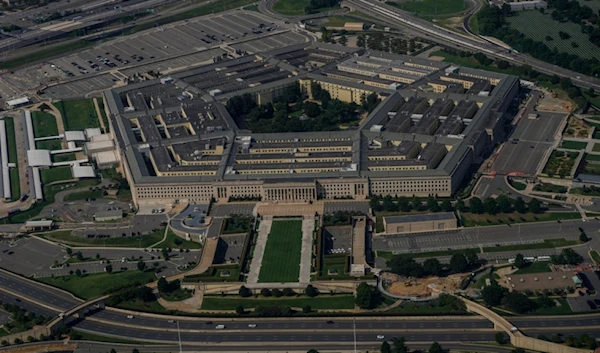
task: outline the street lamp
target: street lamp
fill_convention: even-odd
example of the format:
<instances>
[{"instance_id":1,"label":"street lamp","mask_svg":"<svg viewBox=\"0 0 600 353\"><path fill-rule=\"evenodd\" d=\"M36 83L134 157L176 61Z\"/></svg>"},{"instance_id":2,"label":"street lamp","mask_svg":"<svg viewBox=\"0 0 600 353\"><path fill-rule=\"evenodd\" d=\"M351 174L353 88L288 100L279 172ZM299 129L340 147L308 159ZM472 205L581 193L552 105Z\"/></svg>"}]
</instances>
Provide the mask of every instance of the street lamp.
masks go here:
<instances>
[{"instance_id":1,"label":"street lamp","mask_svg":"<svg viewBox=\"0 0 600 353\"><path fill-rule=\"evenodd\" d=\"M182 343L181 338L179 325L179 321L176 321L177 325L178 338L179 344L179 352L182 353Z\"/></svg>"}]
</instances>

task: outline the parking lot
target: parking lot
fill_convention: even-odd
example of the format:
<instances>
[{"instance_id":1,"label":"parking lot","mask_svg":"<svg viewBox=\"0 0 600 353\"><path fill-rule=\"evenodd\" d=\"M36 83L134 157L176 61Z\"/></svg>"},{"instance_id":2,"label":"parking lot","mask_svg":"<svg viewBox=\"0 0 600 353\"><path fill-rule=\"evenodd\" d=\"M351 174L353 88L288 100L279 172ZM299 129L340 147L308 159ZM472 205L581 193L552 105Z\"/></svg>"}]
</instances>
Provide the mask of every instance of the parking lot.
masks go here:
<instances>
[{"instance_id":1,"label":"parking lot","mask_svg":"<svg viewBox=\"0 0 600 353\"><path fill-rule=\"evenodd\" d=\"M593 310L597 312L600 311L600 296L598 291L600 291L600 271L588 271L582 272L579 275L583 282L585 288L579 289L579 296L577 297L568 298L567 300L572 310L575 312L589 311Z\"/></svg>"},{"instance_id":2,"label":"parking lot","mask_svg":"<svg viewBox=\"0 0 600 353\"><path fill-rule=\"evenodd\" d=\"M131 77L135 74L150 71L168 72L214 62L214 58L223 56L227 51L219 47L230 43L230 52L236 51L252 53L263 52L289 45L306 41L305 35L290 31L294 26L274 21L255 12L235 10L223 13L200 17L160 27L112 40L74 54L9 74L3 76L14 87L24 90L36 87L42 82L46 84L65 80L70 81L49 87L43 94L49 98L64 98L81 96L81 92L93 92L108 88L127 77Z\"/></svg>"},{"instance_id":3,"label":"parking lot","mask_svg":"<svg viewBox=\"0 0 600 353\"><path fill-rule=\"evenodd\" d=\"M218 244L213 263L214 264L239 263L242 254L244 242L246 237L245 235L221 235Z\"/></svg>"},{"instance_id":4,"label":"parking lot","mask_svg":"<svg viewBox=\"0 0 600 353\"><path fill-rule=\"evenodd\" d=\"M347 253L351 253L352 243L352 226L336 226L334 227L326 227L324 231L324 254L326 255Z\"/></svg>"},{"instance_id":5,"label":"parking lot","mask_svg":"<svg viewBox=\"0 0 600 353\"><path fill-rule=\"evenodd\" d=\"M29 276L48 269L54 261L63 262L65 253L62 247L33 238L21 238L14 241L4 240L0 240L0 267L4 268L8 270L25 276Z\"/></svg>"},{"instance_id":6,"label":"parking lot","mask_svg":"<svg viewBox=\"0 0 600 353\"><path fill-rule=\"evenodd\" d=\"M509 141L504 144L500 153L491 168L499 174L504 175L513 172L519 172L534 176L544 156L551 148L558 130L562 123L567 117L567 115L558 113L538 112L539 116L537 119L528 119L527 113L519 122Z\"/></svg>"}]
</instances>

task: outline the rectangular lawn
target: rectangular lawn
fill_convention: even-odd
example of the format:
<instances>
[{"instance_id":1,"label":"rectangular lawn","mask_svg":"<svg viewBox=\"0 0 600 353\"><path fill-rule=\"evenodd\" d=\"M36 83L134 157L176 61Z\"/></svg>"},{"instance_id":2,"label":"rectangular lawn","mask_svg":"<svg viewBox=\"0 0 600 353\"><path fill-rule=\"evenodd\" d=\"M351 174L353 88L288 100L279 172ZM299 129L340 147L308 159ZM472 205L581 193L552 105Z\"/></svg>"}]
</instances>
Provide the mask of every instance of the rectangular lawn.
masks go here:
<instances>
[{"instance_id":1,"label":"rectangular lawn","mask_svg":"<svg viewBox=\"0 0 600 353\"><path fill-rule=\"evenodd\" d=\"M93 128L100 127L100 125L95 107L93 103L92 99L77 99L73 100L60 101L54 104L61 113L66 130L83 130L86 128Z\"/></svg>"},{"instance_id":2,"label":"rectangular lawn","mask_svg":"<svg viewBox=\"0 0 600 353\"><path fill-rule=\"evenodd\" d=\"M298 282L299 278L299 269L301 258L302 232L302 220L288 220L286 221L273 221L272 228L267 241L259 275L259 282Z\"/></svg>"},{"instance_id":3,"label":"rectangular lawn","mask_svg":"<svg viewBox=\"0 0 600 353\"><path fill-rule=\"evenodd\" d=\"M44 137L55 136L59 134L56 119L52 114L46 112L34 111L32 113L32 121L34 132L34 137Z\"/></svg>"},{"instance_id":4,"label":"rectangular lawn","mask_svg":"<svg viewBox=\"0 0 600 353\"><path fill-rule=\"evenodd\" d=\"M65 180L69 180L73 179L71 167L67 166L58 167L49 169L44 169L40 171L41 178L42 184L48 184L53 182Z\"/></svg>"},{"instance_id":5,"label":"rectangular lawn","mask_svg":"<svg viewBox=\"0 0 600 353\"><path fill-rule=\"evenodd\" d=\"M209 296L204 298L202 302L202 309L207 310L235 310L239 304L246 309L254 308L258 306L289 306L295 308L302 308L309 305L312 309L353 309L355 300L353 295L329 295L323 294L314 298L306 297L294 297L288 298L284 297L278 298L271 297L267 298L262 297L256 298L224 297L215 297Z\"/></svg>"}]
</instances>

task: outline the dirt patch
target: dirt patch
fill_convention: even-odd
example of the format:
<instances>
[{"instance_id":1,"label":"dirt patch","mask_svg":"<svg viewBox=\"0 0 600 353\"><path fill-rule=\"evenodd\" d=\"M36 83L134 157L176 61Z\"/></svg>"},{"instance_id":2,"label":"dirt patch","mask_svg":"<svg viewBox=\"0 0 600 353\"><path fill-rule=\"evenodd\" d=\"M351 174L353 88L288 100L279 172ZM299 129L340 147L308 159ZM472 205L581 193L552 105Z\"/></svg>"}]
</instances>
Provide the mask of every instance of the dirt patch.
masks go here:
<instances>
[{"instance_id":1,"label":"dirt patch","mask_svg":"<svg viewBox=\"0 0 600 353\"><path fill-rule=\"evenodd\" d=\"M466 274L458 274L445 277L431 277L419 279L401 277L393 274L385 274L384 279L389 284L386 289L389 293L401 296L428 297L441 291L452 292L458 290L459 286Z\"/></svg>"},{"instance_id":2,"label":"dirt patch","mask_svg":"<svg viewBox=\"0 0 600 353\"><path fill-rule=\"evenodd\" d=\"M559 98L553 91L543 90L544 94L539 100L537 105L536 110L540 111L557 112L571 112L573 109L573 103L569 101Z\"/></svg>"}]
</instances>

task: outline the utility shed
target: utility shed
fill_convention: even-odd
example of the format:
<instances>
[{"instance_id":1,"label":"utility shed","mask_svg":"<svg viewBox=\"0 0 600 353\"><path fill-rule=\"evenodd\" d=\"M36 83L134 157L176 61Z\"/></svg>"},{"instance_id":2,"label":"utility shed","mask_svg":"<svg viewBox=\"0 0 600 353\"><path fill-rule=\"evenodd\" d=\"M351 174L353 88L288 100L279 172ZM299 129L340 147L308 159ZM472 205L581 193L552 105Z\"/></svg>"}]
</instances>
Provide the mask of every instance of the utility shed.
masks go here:
<instances>
[{"instance_id":1,"label":"utility shed","mask_svg":"<svg viewBox=\"0 0 600 353\"><path fill-rule=\"evenodd\" d=\"M386 234L398 234L424 232L455 230L457 227L457 220L453 212L441 212L439 213L435 213L414 215L398 216L384 217L383 220Z\"/></svg>"}]
</instances>

